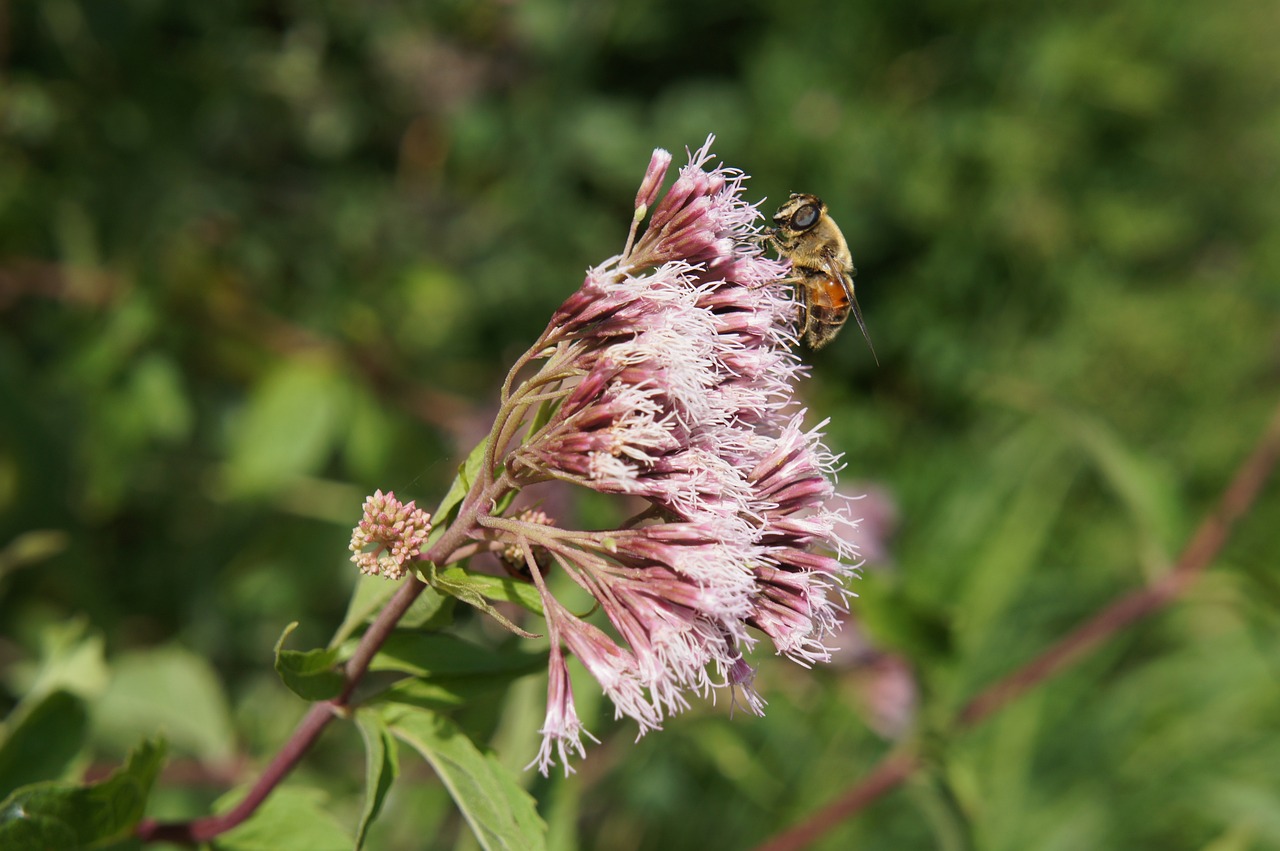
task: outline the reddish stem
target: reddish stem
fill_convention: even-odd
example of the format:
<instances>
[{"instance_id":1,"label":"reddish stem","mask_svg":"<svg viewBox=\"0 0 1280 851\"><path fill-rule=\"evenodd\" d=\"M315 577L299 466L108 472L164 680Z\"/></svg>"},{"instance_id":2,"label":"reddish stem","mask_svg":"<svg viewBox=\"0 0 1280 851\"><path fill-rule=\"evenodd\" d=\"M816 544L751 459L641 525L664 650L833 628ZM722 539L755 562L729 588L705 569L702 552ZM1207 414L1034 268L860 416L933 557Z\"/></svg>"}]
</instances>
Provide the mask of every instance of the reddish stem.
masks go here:
<instances>
[{"instance_id":1,"label":"reddish stem","mask_svg":"<svg viewBox=\"0 0 1280 851\"><path fill-rule=\"evenodd\" d=\"M1205 516L1172 570L1150 585L1116 600L1027 664L983 690L964 707L955 721L962 728L973 727L1017 698L1066 669L1125 628L1162 609L1186 591L1222 550L1234 526L1252 507L1280 457L1280 406L1247 459L1242 463L1212 512ZM885 757L873 770L849 790L798 825L769 838L755 851L791 851L804 848L908 779L919 765L919 756L909 751Z\"/></svg>"},{"instance_id":2,"label":"reddish stem","mask_svg":"<svg viewBox=\"0 0 1280 851\"><path fill-rule=\"evenodd\" d=\"M331 720L347 710L347 702L366 671L374 655L398 622L426 586L416 577L410 577L397 591L363 637L347 668L346 684L342 693L336 699L314 703L310 708L289 739L269 764L252 788L236 807L226 813L183 822L166 823L148 819L139 824L136 834L142 841L164 841L192 844L207 841L233 828L249 818L305 755Z\"/></svg>"},{"instance_id":3,"label":"reddish stem","mask_svg":"<svg viewBox=\"0 0 1280 851\"><path fill-rule=\"evenodd\" d=\"M1280 408L1276 413L1251 454L1241 465L1213 511L1204 518L1173 568L1154 582L1113 602L1021 668L986 688L969 702L959 714L958 724L963 727L973 726L1040 683L1072 665L1121 630L1166 606L1189 588L1223 548L1234 525L1244 516L1255 501L1280 456Z\"/></svg>"},{"instance_id":4,"label":"reddish stem","mask_svg":"<svg viewBox=\"0 0 1280 851\"><path fill-rule=\"evenodd\" d=\"M776 836L757 847L755 851L789 851L806 848L830 830L897 787L913 773L918 763L917 757L910 753L898 753L886 757L854 787L843 796L816 813L801 824Z\"/></svg>"},{"instance_id":5,"label":"reddish stem","mask_svg":"<svg viewBox=\"0 0 1280 851\"><path fill-rule=\"evenodd\" d=\"M375 655L413 603L427 586L415 576L410 576L396 592L363 635L345 668L345 685L338 698L313 704L293 733L240 803L227 813L183 822L160 822L148 818L139 823L135 835L144 842L159 841L192 844L207 841L235 827L248 819L300 761L334 717L347 714L351 696L365 675ZM421 559L436 564L444 564L451 554L465 543L476 526L480 506L488 506L505 481L500 479L477 494L469 495L461 507L457 518Z\"/></svg>"}]
</instances>

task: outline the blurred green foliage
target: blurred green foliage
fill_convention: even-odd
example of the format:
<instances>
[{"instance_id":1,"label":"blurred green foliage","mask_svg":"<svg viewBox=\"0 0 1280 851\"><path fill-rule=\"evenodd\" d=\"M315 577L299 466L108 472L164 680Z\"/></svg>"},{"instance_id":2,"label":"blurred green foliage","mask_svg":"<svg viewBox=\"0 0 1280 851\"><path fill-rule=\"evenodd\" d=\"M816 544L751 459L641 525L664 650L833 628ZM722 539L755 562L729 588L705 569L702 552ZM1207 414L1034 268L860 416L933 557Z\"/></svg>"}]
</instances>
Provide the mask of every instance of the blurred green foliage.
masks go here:
<instances>
[{"instance_id":1,"label":"blurred green foliage","mask_svg":"<svg viewBox=\"0 0 1280 851\"><path fill-rule=\"evenodd\" d=\"M808 399L847 461L846 481L877 481L893 495L901 521L889 568L868 571L853 607L876 646L905 655L921 692L915 734L929 742L930 768L907 788L836 831L822 848L1252 848L1280 846L1279 500L1273 487L1194 595L972 733L952 735L946 720L971 695L1116 595L1164 571L1269 416L1280 388L1280 18L1270 0L1017 3L655 2L209 3L0 2L0 652L11 725L62 718L69 735L88 736L94 757L119 759L133 740L165 726L176 756L227 769L234 751L264 758L303 709L273 678L270 650L285 623L299 620L298 647L322 643L340 621L353 581L344 546L364 495L378 487L434 504L482 427L502 373L590 265L620 250L650 148L696 146L713 131L723 161L747 170L767 212L791 189L822 194L854 247L860 296L882 366L852 332L816 356ZM698 849L747 846L800 819L856 780L887 747L857 711L877 682L856 666L802 674L764 658L765 720L699 707L633 747L625 725L567 781L529 779L559 847ZM441 789L406 754L371 847L448 847L459 828ZM329 788L346 825L359 820L363 763L354 731L327 736L303 772ZM491 722L502 759L520 768L533 753L542 693L524 683ZM161 782L163 815L200 815L226 785ZM60 751L24 772L77 770ZM612 730L605 708L592 731Z\"/></svg>"}]
</instances>

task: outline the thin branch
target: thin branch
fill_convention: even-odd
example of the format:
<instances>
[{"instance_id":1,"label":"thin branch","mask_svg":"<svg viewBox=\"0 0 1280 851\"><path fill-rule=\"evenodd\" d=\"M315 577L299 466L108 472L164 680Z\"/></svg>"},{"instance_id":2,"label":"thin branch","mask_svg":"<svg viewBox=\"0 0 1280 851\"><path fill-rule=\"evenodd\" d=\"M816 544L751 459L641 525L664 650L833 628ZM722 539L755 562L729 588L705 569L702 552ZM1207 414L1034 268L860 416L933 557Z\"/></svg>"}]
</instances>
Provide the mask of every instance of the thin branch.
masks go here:
<instances>
[{"instance_id":1,"label":"thin branch","mask_svg":"<svg viewBox=\"0 0 1280 851\"><path fill-rule=\"evenodd\" d=\"M166 823L148 819L139 824L136 834L142 841L165 841L191 844L207 841L235 827L248 819L292 770L313 745L330 721L347 710L346 702L363 677L371 660L394 627L426 586L416 577L409 577L380 613L378 618L365 634L347 666L346 681L342 694L333 700L314 703L292 734L250 790L235 808L226 813L185 822Z\"/></svg>"},{"instance_id":2,"label":"thin branch","mask_svg":"<svg viewBox=\"0 0 1280 851\"><path fill-rule=\"evenodd\" d=\"M314 703L287 741L268 765L252 788L234 809L226 813L185 822L163 822L147 819L139 824L135 835L144 842L161 841L191 844L210 840L247 820L302 759L334 717L348 715L351 696L362 680L377 652L427 585L412 575L399 588L363 635L344 669L344 687L339 696L331 700ZM477 493L473 491L464 499L457 518L421 558L436 564L444 564L452 553L464 545L477 524L477 518L500 490L510 485L504 476Z\"/></svg>"},{"instance_id":3,"label":"thin branch","mask_svg":"<svg viewBox=\"0 0 1280 851\"><path fill-rule=\"evenodd\" d=\"M963 727L973 726L1040 683L1069 667L1117 633L1145 617L1163 608L1186 591L1212 562L1226 543L1233 527L1251 508L1280 456L1280 411L1279 407L1252 453L1241 465L1213 511L1205 517L1172 569L1153 583L1114 602L1058 641L1034 660L984 690L967 704L959 714L958 724Z\"/></svg>"},{"instance_id":4,"label":"thin branch","mask_svg":"<svg viewBox=\"0 0 1280 851\"><path fill-rule=\"evenodd\" d=\"M966 705L955 721L961 729L975 726L1017 698L1075 664L1106 641L1134 623L1162 609L1185 592L1222 551L1236 523L1252 508L1280 458L1280 405L1265 430L1211 512L1202 521L1172 570L1150 585L1116 600L1021 668L983 690ZM844 794L797 825L776 835L757 847L756 851L795 851L809 845L907 780L920 764L918 755L909 751L887 756L867 775Z\"/></svg>"},{"instance_id":5,"label":"thin branch","mask_svg":"<svg viewBox=\"0 0 1280 851\"><path fill-rule=\"evenodd\" d=\"M813 815L801 824L776 836L757 847L756 851L793 851L807 847L829 831L900 785L914 772L918 765L918 759L913 753L904 752L887 756L854 787L842 797Z\"/></svg>"}]
</instances>

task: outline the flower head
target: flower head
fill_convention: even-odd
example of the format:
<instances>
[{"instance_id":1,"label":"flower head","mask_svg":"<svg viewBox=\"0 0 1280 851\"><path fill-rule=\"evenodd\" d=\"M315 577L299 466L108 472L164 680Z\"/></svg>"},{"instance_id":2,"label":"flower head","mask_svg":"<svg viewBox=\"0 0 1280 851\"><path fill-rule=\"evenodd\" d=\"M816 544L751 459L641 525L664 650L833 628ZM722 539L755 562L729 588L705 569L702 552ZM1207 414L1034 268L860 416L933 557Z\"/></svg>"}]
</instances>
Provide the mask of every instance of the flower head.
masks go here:
<instances>
[{"instance_id":1,"label":"flower head","mask_svg":"<svg viewBox=\"0 0 1280 851\"><path fill-rule=\"evenodd\" d=\"M830 658L825 639L835 628L846 596L840 582L852 572L852 524L841 506L832 508L836 459L823 447L820 427L805 430L793 389L804 368L794 353L796 304L781 281L787 266L761 255L756 208L742 200L743 174L721 166L710 168L709 140L686 164L665 196L657 198L671 155L656 150L636 198L636 220L623 253L591 269L514 371L504 393L504 410L517 421L536 403L549 412L506 456L504 470L517 488L555 479L604 493L640 497L649 507L624 529L580 531L529 520L481 517L481 526L524 559L543 599L552 645L547 717L537 764L543 772L572 753L582 754L582 726L574 710L563 652L577 656L622 714L634 718L643 734L686 706L688 692L705 695L727 686L750 711L761 712L765 703L752 688L754 670L743 656L763 634L779 652L806 666ZM553 594L542 574L553 563L597 601L608 630L573 615ZM517 383L516 372L540 362L535 374ZM637 239L636 226L652 206L648 227Z\"/></svg>"},{"instance_id":2,"label":"flower head","mask_svg":"<svg viewBox=\"0 0 1280 851\"><path fill-rule=\"evenodd\" d=\"M381 575L390 579L400 579L406 572L405 563L417 557L431 529L430 516L426 511L417 508L414 501L407 504L400 503L390 491L385 495L379 490L365 500L362 519L354 529L349 547L353 554L351 558L365 575ZM366 550L371 544L374 549Z\"/></svg>"}]
</instances>

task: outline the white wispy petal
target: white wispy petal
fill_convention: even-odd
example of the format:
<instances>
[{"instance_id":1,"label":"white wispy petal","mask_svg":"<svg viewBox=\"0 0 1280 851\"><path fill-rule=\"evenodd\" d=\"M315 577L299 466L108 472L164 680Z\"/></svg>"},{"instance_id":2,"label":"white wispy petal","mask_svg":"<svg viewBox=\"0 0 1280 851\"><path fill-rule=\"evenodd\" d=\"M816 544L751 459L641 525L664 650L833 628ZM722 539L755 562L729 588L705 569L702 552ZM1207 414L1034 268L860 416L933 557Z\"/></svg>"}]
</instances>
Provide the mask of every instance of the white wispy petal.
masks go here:
<instances>
[{"instance_id":1,"label":"white wispy petal","mask_svg":"<svg viewBox=\"0 0 1280 851\"><path fill-rule=\"evenodd\" d=\"M554 646L548 712L536 765L542 772L582 751L582 729L574 710L559 645L578 657L621 714L636 720L641 733L659 727L665 717L687 707L687 692L706 695L727 687L746 710L762 714L765 700L753 689L754 671L743 657L762 633L780 653L806 666L830 658L824 639L836 628L853 549L847 504L832 505L838 458L824 446L821 425L805 430L794 387L807 370L794 352L796 302L780 280L788 265L762 257L758 235L759 210L741 199L745 174L716 165L707 139L661 198L656 194L670 157L656 151L637 198L651 213L649 225L624 254L588 271L583 286L560 307L538 345L554 353L563 395L549 422L517 449L508 468L531 481L556 478L602 492L642 497L650 506L647 519L630 528L601 532L543 531L556 563L597 600L611 633L578 618L558 602L539 579Z\"/></svg>"}]
</instances>

